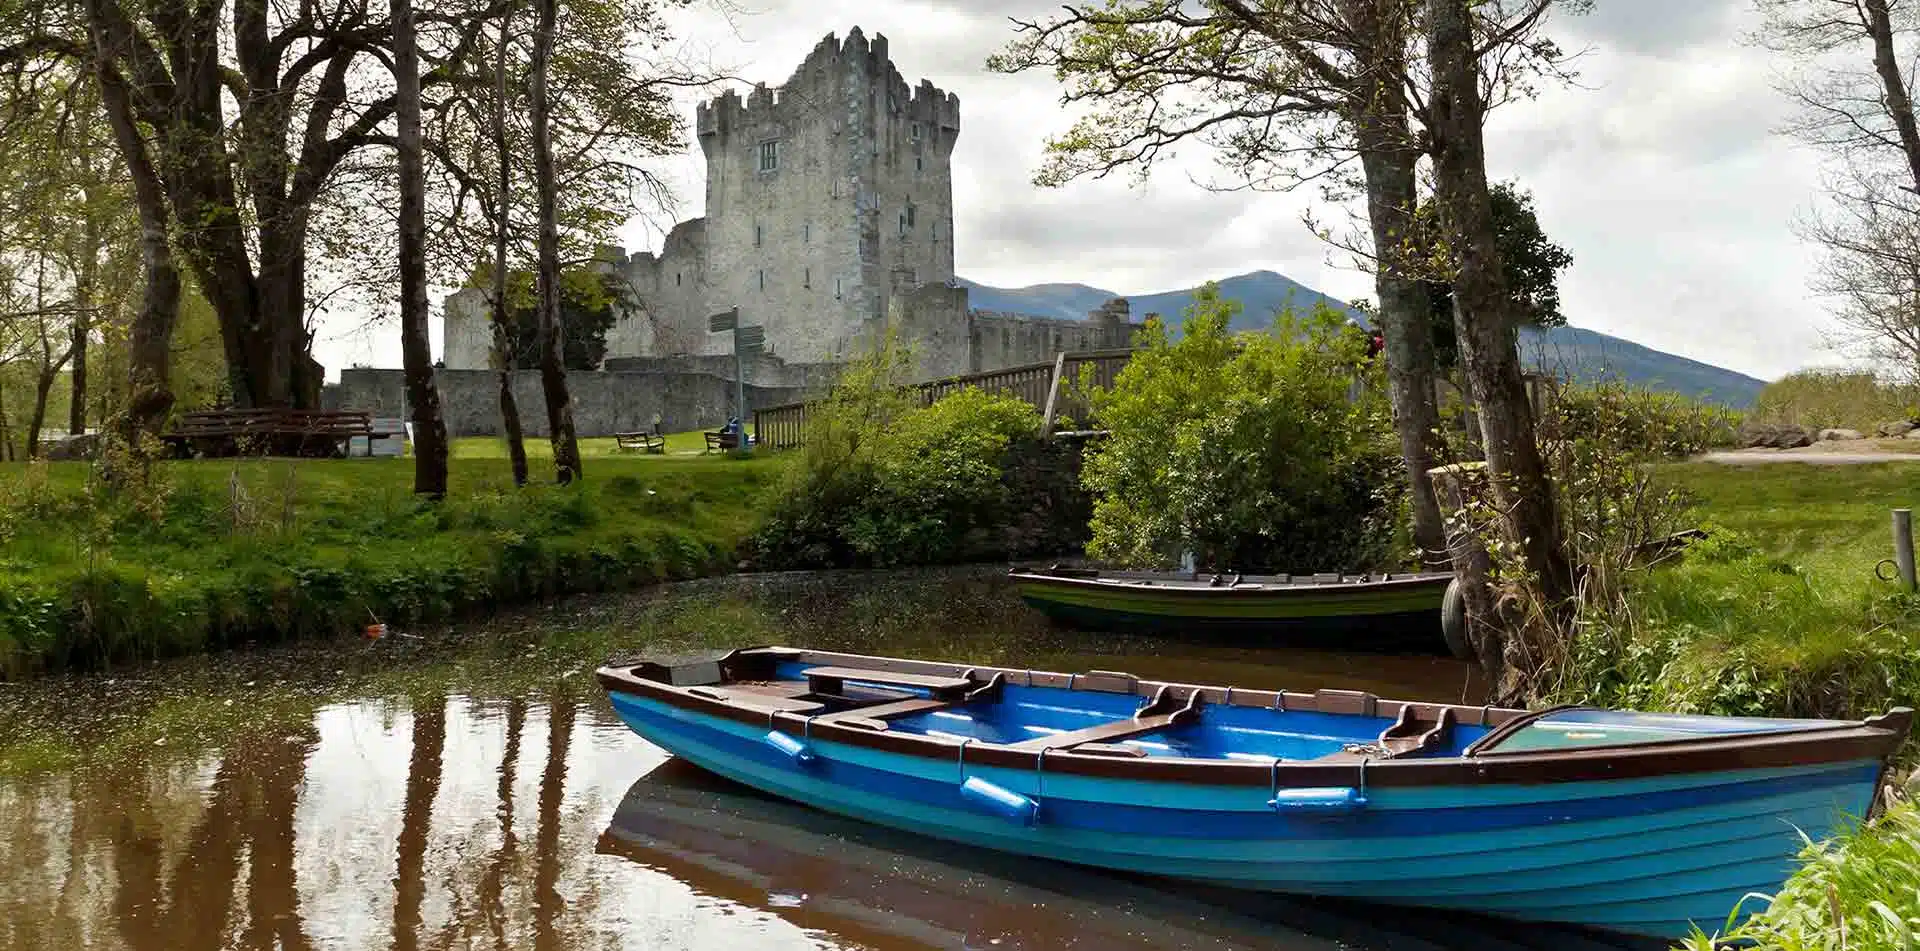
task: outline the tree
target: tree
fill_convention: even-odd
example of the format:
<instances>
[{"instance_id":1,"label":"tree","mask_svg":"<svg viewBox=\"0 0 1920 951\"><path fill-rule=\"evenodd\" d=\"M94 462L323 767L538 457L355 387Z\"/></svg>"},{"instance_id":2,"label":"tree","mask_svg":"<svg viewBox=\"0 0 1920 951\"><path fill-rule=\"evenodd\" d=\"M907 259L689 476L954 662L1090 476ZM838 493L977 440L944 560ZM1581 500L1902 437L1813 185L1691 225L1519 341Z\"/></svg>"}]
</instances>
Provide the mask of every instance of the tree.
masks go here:
<instances>
[{"instance_id":1,"label":"tree","mask_svg":"<svg viewBox=\"0 0 1920 951\"><path fill-rule=\"evenodd\" d=\"M1564 327L1567 319L1561 311L1557 281L1559 272L1572 264L1572 255L1547 237L1538 222L1531 195L1512 183L1493 184L1490 194L1504 273L1524 324L1537 327ZM1458 354L1451 283L1443 280L1425 281L1432 309L1433 337L1437 366L1449 369L1457 366Z\"/></svg>"},{"instance_id":2,"label":"tree","mask_svg":"<svg viewBox=\"0 0 1920 951\"><path fill-rule=\"evenodd\" d=\"M493 97L489 114L491 138L497 170L496 189L488 218L492 228L493 252L489 299L493 332L493 356L498 374L498 400L509 451L512 475L516 486L524 486L529 478L529 470L518 406L512 383L514 369L510 357L516 346L516 338L509 324L509 306L507 300L507 274L511 236L511 217L508 210L512 191L512 153L509 142L506 119L509 84L507 65L511 14L501 20L493 61L494 76Z\"/></svg>"},{"instance_id":3,"label":"tree","mask_svg":"<svg viewBox=\"0 0 1920 951\"><path fill-rule=\"evenodd\" d=\"M540 368L558 482L567 485L582 474L563 361L564 339L560 318L561 286L557 188L551 130L552 110L549 98L549 77L557 25L558 0L534 0L538 18L531 68L531 94L530 111L539 213L538 291Z\"/></svg>"},{"instance_id":4,"label":"tree","mask_svg":"<svg viewBox=\"0 0 1920 951\"><path fill-rule=\"evenodd\" d=\"M1826 154L1830 166L1824 186L1829 205L1797 226L1800 236L1821 248L1813 289L1837 301L1838 342L1909 380L1920 380L1920 228L1920 128L1907 80L1917 65L1920 7L1897 0L1756 0L1764 22L1755 39L1787 63L1780 85L1796 112L1784 131Z\"/></svg>"},{"instance_id":5,"label":"tree","mask_svg":"<svg viewBox=\"0 0 1920 951\"><path fill-rule=\"evenodd\" d=\"M412 419L415 451L415 493L438 499L445 496L448 479L448 450L447 435L434 376L428 329L428 309L425 254L425 191L418 53L415 48L414 13L411 0L391 0L396 96L398 187L400 198L398 230L403 366Z\"/></svg>"},{"instance_id":6,"label":"tree","mask_svg":"<svg viewBox=\"0 0 1920 951\"><path fill-rule=\"evenodd\" d=\"M988 64L998 71L1048 68L1063 82L1062 103L1094 107L1067 132L1048 141L1048 160L1035 181L1049 186L1128 169L1143 177L1184 143L1212 147L1240 187L1290 187L1316 180L1354 187L1350 167L1357 159L1362 168L1381 326L1386 338L1390 397L1412 501L1415 543L1430 555L1444 551L1443 526L1427 472L1433 467L1432 436L1437 427L1427 303L1414 245L1415 169L1423 150L1413 129L1408 57L1414 7L1403 0L1211 0L1197 5L1171 0L1121 0L1097 9L1071 6L1050 21L1015 22L1020 36Z\"/></svg>"},{"instance_id":7,"label":"tree","mask_svg":"<svg viewBox=\"0 0 1920 951\"><path fill-rule=\"evenodd\" d=\"M1280 333L1237 335L1228 326L1240 307L1209 284L1197 293L1177 342L1156 319L1144 333L1144 349L1127 364L1112 388L1096 397L1095 417L1112 435L1093 450L1084 469L1083 482L1096 498L1089 555L1135 567L1169 568L1191 551L1201 566L1214 570L1298 572L1379 570L1391 564L1401 528L1403 492L1392 489L1396 451L1384 435L1387 411L1376 384L1352 399L1352 384L1373 374L1364 336L1348 331L1344 317L1324 307L1305 319L1286 318Z\"/></svg>"},{"instance_id":8,"label":"tree","mask_svg":"<svg viewBox=\"0 0 1920 951\"><path fill-rule=\"evenodd\" d=\"M1481 44L1489 34L1480 15L1502 12L1498 0L1427 0L1427 64L1432 76L1429 128L1434 175L1434 202L1440 227L1444 268L1452 277L1456 331L1467 389L1478 407L1489 479L1504 539L1519 553L1519 568L1544 609L1558 612L1572 589L1572 575L1561 539L1554 495L1537 442L1531 404L1522 373L1515 337L1524 313L1507 279L1485 164L1484 131L1487 110ZM1526 632L1527 626L1483 617L1473 628L1474 650L1494 681L1496 695L1511 698L1516 690L1515 674L1529 673L1524 643L1509 642L1504 627ZM1512 17L1499 19L1510 36L1531 37L1551 7L1554 0L1528 0Z\"/></svg>"}]
</instances>

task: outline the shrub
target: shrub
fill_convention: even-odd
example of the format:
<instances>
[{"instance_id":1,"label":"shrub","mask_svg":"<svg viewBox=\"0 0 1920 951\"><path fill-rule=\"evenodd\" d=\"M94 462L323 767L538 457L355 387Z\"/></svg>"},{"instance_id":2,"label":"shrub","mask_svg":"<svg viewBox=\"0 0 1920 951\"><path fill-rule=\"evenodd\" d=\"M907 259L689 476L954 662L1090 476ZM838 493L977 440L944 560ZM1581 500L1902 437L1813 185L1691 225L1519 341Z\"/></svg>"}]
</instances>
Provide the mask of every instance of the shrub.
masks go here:
<instances>
[{"instance_id":1,"label":"shrub","mask_svg":"<svg viewBox=\"0 0 1920 951\"><path fill-rule=\"evenodd\" d=\"M1225 569L1295 571L1378 568L1399 560L1404 520L1398 457L1378 366L1367 358L1364 341L1326 308L1300 320L1284 316L1272 334L1234 335L1228 325L1239 306L1208 285L1185 314L1184 333L1176 342L1157 319L1142 334L1143 350L1121 371L1112 389L1094 396L1094 420L1112 434L1091 452L1082 479L1095 501L1089 555L1132 567L1168 567L1191 551L1202 564Z\"/></svg>"},{"instance_id":2,"label":"shrub","mask_svg":"<svg viewBox=\"0 0 1920 951\"><path fill-rule=\"evenodd\" d=\"M1022 399L967 389L918 409L899 385L907 362L888 344L853 365L825 400L809 409L804 446L795 456L754 537L757 560L768 567L888 566L953 562L1006 553L1005 528L1011 513L1002 467L1010 444L1036 435L1040 415Z\"/></svg>"},{"instance_id":3,"label":"shrub","mask_svg":"<svg viewBox=\"0 0 1920 951\"><path fill-rule=\"evenodd\" d=\"M1803 370L1788 375L1763 387L1750 414L1757 421L1793 424L1814 430L1839 427L1856 429L1871 437L1880 423L1896 420L1920 418L1920 392L1913 386L1887 385L1870 372L1854 370Z\"/></svg>"},{"instance_id":4,"label":"shrub","mask_svg":"<svg viewBox=\"0 0 1920 951\"><path fill-rule=\"evenodd\" d=\"M1717 405L1698 403L1678 395L1636 388L1615 382L1569 386L1556 395L1553 412L1546 427L1548 438L1585 443L1599 450L1623 454L1642 459L1683 458L1735 443L1741 414Z\"/></svg>"}]
</instances>

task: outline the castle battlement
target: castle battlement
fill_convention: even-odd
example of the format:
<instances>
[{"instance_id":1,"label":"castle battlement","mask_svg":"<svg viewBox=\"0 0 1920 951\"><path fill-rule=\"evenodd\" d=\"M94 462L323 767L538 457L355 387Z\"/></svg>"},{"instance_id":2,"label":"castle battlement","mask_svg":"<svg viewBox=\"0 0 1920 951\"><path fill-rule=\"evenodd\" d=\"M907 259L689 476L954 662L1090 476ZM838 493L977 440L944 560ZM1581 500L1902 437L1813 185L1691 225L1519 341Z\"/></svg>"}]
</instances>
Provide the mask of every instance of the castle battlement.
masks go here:
<instances>
[{"instance_id":1,"label":"castle battlement","mask_svg":"<svg viewBox=\"0 0 1920 951\"><path fill-rule=\"evenodd\" d=\"M723 136L735 129L778 123L816 121L823 104L839 101L835 95L849 78L886 89L886 109L954 134L960 127L960 98L937 88L929 79L911 87L888 57L888 40L877 33L870 43L857 26L841 42L834 33L823 38L788 79L778 88L759 83L743 98L737 90L729 90L696 107L695 127L698 137Z\"/></svg>"}]
</instances>

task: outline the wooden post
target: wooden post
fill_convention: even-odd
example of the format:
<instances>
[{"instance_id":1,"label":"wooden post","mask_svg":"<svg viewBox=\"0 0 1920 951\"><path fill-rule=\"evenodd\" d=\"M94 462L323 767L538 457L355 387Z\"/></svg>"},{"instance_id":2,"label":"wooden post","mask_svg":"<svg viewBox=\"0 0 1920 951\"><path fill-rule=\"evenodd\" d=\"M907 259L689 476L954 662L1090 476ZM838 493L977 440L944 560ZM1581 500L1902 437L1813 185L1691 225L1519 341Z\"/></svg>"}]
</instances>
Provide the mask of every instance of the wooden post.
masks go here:
<instances>
[{"instance_id":1,"label":"wooden post","mask_svg":"<svg viewBox=\"0 0 1920 951\"><path fill-rule=\"evenodd\" d=\"M1057 352L1052 369L1049 390L1045 401L1040 436L1043 440L1051 438L1058 399L1064 373L1066 352Z\"/></svg>"},{"instance_id":2,"label":"wooden post","mask_svg":"<svg viewBox=\"0 0 1920 951\"><path fill-rule=\"evenodd\" d=\"M1904 591L1912 594L1916 589L1916 569L1911 510L1903 508L1892 510L1892 523L1896 563L1898 570L1900 583Z\"/></svg>"}]
</instances>

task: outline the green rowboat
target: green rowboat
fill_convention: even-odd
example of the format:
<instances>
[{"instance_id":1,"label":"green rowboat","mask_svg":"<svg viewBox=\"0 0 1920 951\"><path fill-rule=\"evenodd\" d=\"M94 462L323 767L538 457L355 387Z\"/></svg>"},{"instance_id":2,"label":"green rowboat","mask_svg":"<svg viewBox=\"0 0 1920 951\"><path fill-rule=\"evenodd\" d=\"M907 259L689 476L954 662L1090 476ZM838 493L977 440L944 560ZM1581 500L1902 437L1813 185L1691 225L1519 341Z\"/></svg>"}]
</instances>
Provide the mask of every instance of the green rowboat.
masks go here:
<instances>
[{"instance_id":1,"label":"green rowboat","mask_svg":"<svg viewBox=\"0 0 1920 951\"><path fill-rule=\"evenodd\" d=\"M1458 613L1458 598L1447 596L1452 573L1263 575L1128 572L1054 566L1046 568L1014 568L1008 575L1025 602L1061 624L1098 630L1220 633L1273 636L1292 642L1336 642L1352 647L1351 635L1366 634L1370 645L1438 647L1453 640L1442 632L1443 603Z\"/></svg>"}]
</instances>

